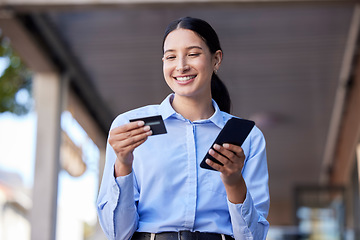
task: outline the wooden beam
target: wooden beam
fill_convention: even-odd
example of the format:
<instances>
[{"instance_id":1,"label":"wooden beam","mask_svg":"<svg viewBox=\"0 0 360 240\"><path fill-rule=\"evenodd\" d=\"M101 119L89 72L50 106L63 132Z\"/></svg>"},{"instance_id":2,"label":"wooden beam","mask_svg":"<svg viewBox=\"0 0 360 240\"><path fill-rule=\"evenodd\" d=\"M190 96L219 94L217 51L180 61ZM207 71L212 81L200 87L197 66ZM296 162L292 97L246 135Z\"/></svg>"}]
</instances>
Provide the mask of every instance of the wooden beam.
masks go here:
<instances>
[{"instance_id":1,"label":"wooden beam","mask_svg":"<svg viewBox=\"0 0 360 240\"><path fill-rule=\"evenodd\" d=\"M356 157L357 165L356 163L357 167L357 174L358 180L357 178L359 189L358 188L360 194L360 143L358 143L356 149ZM360 196L359 194L359 198L360 200Z\"/></svg>"},{"instance_id":2,"label":"wooden beam","mask_svg":"<svg viewBox=\"0 0 360 240\"><path fill-rule=\"evenodd\" d=\"M36 72L54 72L55 68L51 62L38 44L31 35L16 18L12 16L11 12L3 11L0 14L0 28L3 32L3 34L9 38L11 42L11 45L19 55L27 66L31 69Z\"/></svg>"},{"instance_id":3,"label":"wooden beam","mask_svg":"<svg viewBox=\"0 0 360 240\"><path fill-rule=\"evenodd\" d=\"M348 83L351 73L353 66L353 61L355 53L360 26L360 6L358 3L354 9L353 17L351 22L343 59L339 77L339 81L336 93L333 110L332 114L326 143L324 153L322 164L322 168L320 174L320 183L327 184L329 180L329 171L332 167L334 161L336 148L338 139L340 132L341 121L343 120L343 112L345 107L345 103L348 92Z\"/></svg>"},{"instance_id":4,"label":"wooden beam","mask_svg":"<svg viewBox=\"0 0 360 240\"><path fill-rule=\"evenodd\" d=\"M350 179L352 171L354 165L356 151L356 147L359 142L360 132L360 57L358 57L354 75L353 79L350 83L341 124L339 137L336 145L335 152L335 156L334 161L332 166L331 177L330 179L332 184L338 184L343 185L347 183Z\"/></svg>"},{"instance_id":5,"label":"wooden beam","mask_svg":"<svg viewBox=\"0 0 360 240\"><path fill-rule=\"evenodd\" d=\"M100 7L112 7L122 5L131 5L154 4L188 4L192 3L197 4L207 4L211 3L218 4L232 4L236 3L253 4L292 3L355 3L359 0L0 0L0 7L9 8L29 9L33 10L37 8L43 9L44 8L67 8Z\"/></svg>"},{"instance_id":6,"label":"wooden beam","mask_svg":"<svg viewBox=\"0 0 360 240\"><path fill-rule=\"evenodd\" d=\"M261 3L284 2L357 2L354 0L1 0L0 5L6 5L4 6L15 5L74 5L96 5L119 4L139 4L146 3L144 4L151 3L187 3L185 2L191 3L195 2L207 3L211 2L220 3L250 3L257 2Z\"/></svg>"}]
</instances>

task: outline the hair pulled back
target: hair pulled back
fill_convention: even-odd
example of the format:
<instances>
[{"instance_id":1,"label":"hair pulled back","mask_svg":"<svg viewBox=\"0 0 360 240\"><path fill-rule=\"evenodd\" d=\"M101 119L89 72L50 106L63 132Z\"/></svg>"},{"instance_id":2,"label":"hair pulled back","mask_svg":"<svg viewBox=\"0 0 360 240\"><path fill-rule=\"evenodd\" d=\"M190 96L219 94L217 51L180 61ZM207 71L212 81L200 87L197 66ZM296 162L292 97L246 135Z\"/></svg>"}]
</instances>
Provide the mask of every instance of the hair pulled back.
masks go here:
<instances>
[{"instance_id":1,"label":"hair pulled back","mask_svg":"<svg viewBox=\"0 0 360 240\"><path fill-rule=\"evenodd\" d=\"M219 39L214 29L205 21L197 18L188 17L184 17L171 22L168 26L165 31L163 42L163 47L166 38L171 32L177 29L186 29L191 30L200 36L204 41L208 47L211 53L214 54L218 50L222 50L221 48ZM230 113L231 107L231 101L229 93L224 83L220 79L217 74L213 72L211 82L211 91L212 97L216 102L219 106L220 110L225 112Z\"/></svg>"}]
</instances>

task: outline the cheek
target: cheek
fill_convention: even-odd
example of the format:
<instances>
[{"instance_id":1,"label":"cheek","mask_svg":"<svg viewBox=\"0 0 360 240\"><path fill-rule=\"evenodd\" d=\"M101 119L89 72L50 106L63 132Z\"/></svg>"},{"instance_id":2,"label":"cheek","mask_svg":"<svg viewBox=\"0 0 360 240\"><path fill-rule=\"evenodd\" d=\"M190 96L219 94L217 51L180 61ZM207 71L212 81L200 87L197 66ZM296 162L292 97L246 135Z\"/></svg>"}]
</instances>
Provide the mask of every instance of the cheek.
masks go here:
<instances>
[{"instance_id":1,"label":"cheek","mask_svg":"<svg viewBox=\"0 0 360 240\"><path fill-rule=\"evenodd\" d=\"M204 72L212 72L213 69L212 66L211 62L207 59L198 59L195 63L194 61L194 65L196 65L197 69Z\"/></svg>"},{"instance_id":2,"label":"cheek","mask_svg":"<svg viewBox=\"0 0 360 240\"><path fill-rule=\"evenodd\" d=\"M171 65L173 64L166 63L164 64L163 65L163 74L165 78L165 79L170 78L172 73L174 69L175 68Z\"/></svg>"},{"instance_id":3,"label":"cheek","mask_svg":"<svg viewBox=\"0 0 360 240\"><path fill-rule=\"evenodd\" d=\"M163 69L163 74L165 79L167 79L169 76L169 71L168 66L167 68L164 64Z\"/></svg>"},{"instance_id":4,"label":"cheek","mask_svg":"<svg viewBox=\"0 0 360 240\"><path fill-rule=\"evenodd\" d=\"M171 84L171 68L170 70L169 66L165 65L163 65L163 75L166 83L169 85L170 82Z\"/></svg>"},{"instance_id":5,"label":"cheek","mask_svg":"<svg viewBox=\"0 0 360 240\"><path fill-rule=\"evenodd\" d=\"M162 68L163 72L164 77L165 75L166 69L164 63Z\"/></svg>"}]
</instances>

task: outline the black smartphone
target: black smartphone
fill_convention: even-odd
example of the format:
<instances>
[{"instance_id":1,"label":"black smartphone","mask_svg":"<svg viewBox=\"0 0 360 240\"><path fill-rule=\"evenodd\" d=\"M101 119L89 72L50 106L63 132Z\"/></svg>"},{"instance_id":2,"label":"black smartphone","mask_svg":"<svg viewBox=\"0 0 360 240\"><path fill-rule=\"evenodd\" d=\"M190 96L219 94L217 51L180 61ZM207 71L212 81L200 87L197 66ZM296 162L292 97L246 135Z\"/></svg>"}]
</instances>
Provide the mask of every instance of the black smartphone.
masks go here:
<instances>
[{"instance_id":1,"label":"black smartphone","mask_svg":"<svg viewBox=\"0 0 360 240\"><path fill-rule=\"evenodd\" d=\"M211 147L212 148L215 143L219 145L223 145L225 143L233 144L239 146L241 146L247 137L254 126L255 124L253 121L244 119L236 118L232 118L227 121L227 122L223 128L218 135ZM205 162L207 158L218 164L223 165L223 164L218 161L214 158L207 152L207 153L204 158L200 164L200 167L211 170L215 170Z\"/></svg>"}]
</instances>

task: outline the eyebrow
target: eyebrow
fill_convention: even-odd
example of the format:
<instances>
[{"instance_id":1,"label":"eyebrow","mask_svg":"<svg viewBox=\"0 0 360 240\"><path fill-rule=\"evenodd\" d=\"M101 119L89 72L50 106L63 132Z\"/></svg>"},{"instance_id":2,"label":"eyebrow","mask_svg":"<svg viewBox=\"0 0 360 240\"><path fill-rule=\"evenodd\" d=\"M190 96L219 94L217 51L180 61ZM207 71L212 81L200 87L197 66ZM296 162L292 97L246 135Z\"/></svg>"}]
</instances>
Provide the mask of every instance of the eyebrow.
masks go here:
<instances>
[{"instance_id":1,"label":"eyebrow","mask_svg":"<svg viewBox=\"0 0 360 240\"><path fill-rule=\"evenodd\" d=\"M196 49L203 50L203 48L199 46L190 46L185 49L189 50ZM175 52L175 50L173 49L169 49L167 50L166 51L165 49L164 54L168 52Z\"/></svg>"}]
</instances>

